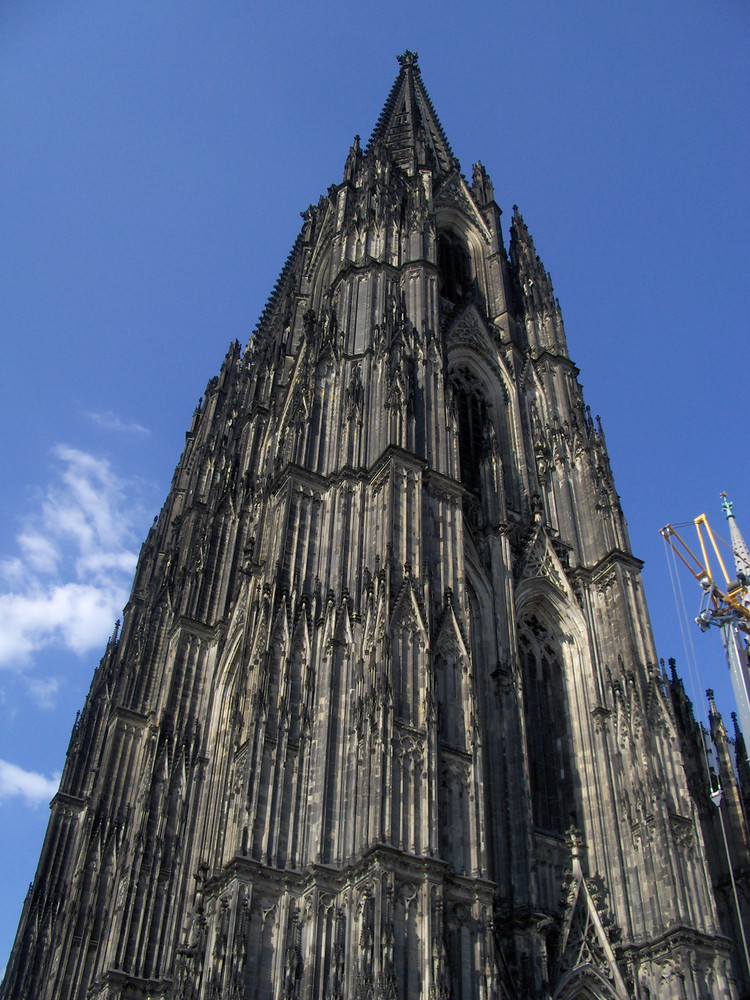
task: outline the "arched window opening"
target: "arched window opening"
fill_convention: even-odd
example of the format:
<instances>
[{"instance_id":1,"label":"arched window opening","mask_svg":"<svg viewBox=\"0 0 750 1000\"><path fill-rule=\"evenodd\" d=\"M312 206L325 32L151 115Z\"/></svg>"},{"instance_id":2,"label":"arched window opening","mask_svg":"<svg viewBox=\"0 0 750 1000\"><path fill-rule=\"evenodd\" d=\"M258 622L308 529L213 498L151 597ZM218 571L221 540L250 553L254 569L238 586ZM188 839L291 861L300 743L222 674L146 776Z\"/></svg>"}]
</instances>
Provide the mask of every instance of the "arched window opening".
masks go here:
<instances>
[{"instance_id":1,"label":"arched window opening","mask_svg":"<svg viewBox=\"0 0 750 1000\"><path fill-rule=\"evenodd\" d=\"M481 489L481 464L485 451L485 431L488 418L487 405L477 386L470 384L468 377L455 381L455 394L458 417L460 480L469 490L478 495Z\"/></svg>"},{"instance_id":2,"label":"arched window opening","mask_svg":"<svg viewBox=\"0 0 750 1000\"><path fill-rule=\"evenodd\" d=\"M547 627L533 614L523 622L519 636L519 652L521 660L523 679L524 709L534 825L545 832L561 835L576 822L572 769L563 672L558 648Z\"/></svg>"},{"instance_id":3,"label":"arched window opening","mask_svg":"<svg viewBox=\"0 0 750 1000\"><path fill-rule=\"evenodd\" d=\"M473 290L472 276L469 251L465 244L459 235L449 230L444 230L439 233L438 246L438 263L440 278L440 295L457 305L462 302L468 300Z\"/></svg>"}]
</instances>

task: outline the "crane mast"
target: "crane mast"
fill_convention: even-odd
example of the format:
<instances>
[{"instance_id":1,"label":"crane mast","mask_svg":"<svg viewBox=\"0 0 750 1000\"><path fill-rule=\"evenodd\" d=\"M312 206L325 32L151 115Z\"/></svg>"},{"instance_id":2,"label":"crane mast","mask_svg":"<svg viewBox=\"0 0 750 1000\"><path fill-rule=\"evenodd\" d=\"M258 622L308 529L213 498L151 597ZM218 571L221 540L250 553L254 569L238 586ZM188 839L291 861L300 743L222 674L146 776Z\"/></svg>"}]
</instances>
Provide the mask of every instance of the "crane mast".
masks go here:
<instances>
[{"instance_id":1,"label":"crane mast","mask_svg":"<svg viewBox=\"0 0 750 1000\"><path fill-rule=\"evenodd\" d=\"M734 560L734 575L728 572L714 533L704 513L694 519L700 547L700 556L692 551L673 525L669 524L660 530L666 542L699 584L703 591L699 613L695 619L702 632L716 626L721 633L742 730L745 734L750 734L750 659L748 653L750 638L750 554L736 523L732 502L722 493L722 507L729 523L731 543L730 549ZM712 553L719 570L715 573L712 564Z\"/></svg>"}]
</instances>

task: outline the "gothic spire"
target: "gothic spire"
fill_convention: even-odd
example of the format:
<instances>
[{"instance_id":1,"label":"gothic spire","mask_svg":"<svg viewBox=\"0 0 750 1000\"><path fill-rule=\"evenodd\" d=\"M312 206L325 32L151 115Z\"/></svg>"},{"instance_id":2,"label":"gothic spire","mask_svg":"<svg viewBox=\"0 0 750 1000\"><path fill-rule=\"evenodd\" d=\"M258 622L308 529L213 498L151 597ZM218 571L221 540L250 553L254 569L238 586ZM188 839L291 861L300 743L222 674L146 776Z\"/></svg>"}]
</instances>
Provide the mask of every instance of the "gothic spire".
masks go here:
<instances>
[{"instance_id":1,"label":"gothic spire","mask_svg":"<svg viewBox=\"0 0 750 1000\"><path fill-rule=\"evenodd\" d=\"M660 734L652 674L654 642L601 431L587 413L549 278L518 212L513 221L510 262L503 249L492 185L481 164L465 183L421 81L415 54L408 51L366 154L355 138L340 182L305 212L301 231L243 357L235 341L196 411L165 503L143 546L121 626L108 645L74 731L38 869L0 992L0 1000L108 998L389 998L627 996L614 932L641 997L699 999L698 977L718 996L736 997L727 969L730 927L720 926L711 890L724 876L689 794L700 782L704 739L675 680L685 752ZM725 781L723 817L746 858L736 787ZM716 718L717 762L731 775L725 730ZM592 697L593 723L576 710ZM572 863L563 874L566 826Z\"/></svg>"},{"instance_id":2,"label":"gothic spire","mask_svg":"<svg viewBox=\"0 0 750 1000\"><path fill-rule=\"evenodd\" d=\"M410 174L423 166L430 167L437 176L444 175L459 167L421 78L417 53L408 50L398 58L401 68L374 129L368 147L383 145L393 161Z\"/></svg>"},{"instance_id":3,"label":"gothic spire","mask_svg":"<svg viewBox=\"0 0 750 1000\"><path fill-rule=\"evenodd\" d=\"M737 523L733 510L733 502L728 499L727 495L724 491L721 495L723 509L729 523L730 539L731 546L734 554L735 570L738 576L741 574L750 578L750 553Z\"/></svg>"},{"instance_id":4,"label":"gothic spire","mask_svg":"<svg viewBox=\"0 0 750 1000\"><path fill-rule=\"evenodd\" d=\"M514 204L510 235L510 257L515 277L518 283L517 292L519 299L518 304L531 327L527 329L532 349L550 351L557 354L567 355L566 338L559 303L555 296L551 278L536 251L534 243L518 207Z\"/></svg>"},{"instance_id":5,"label":"gothic spire","mask_svg":"<svg viewBox=\"0 0 750 1000\"><path fill-rule=\"evenodd\" d=\"M535 245L517 205L514 205L510 234L510 255L520 277L527 302L538 310L544 307L553 308L555 302L551 279L535 249Z\"/></svg>"}]
</instances>

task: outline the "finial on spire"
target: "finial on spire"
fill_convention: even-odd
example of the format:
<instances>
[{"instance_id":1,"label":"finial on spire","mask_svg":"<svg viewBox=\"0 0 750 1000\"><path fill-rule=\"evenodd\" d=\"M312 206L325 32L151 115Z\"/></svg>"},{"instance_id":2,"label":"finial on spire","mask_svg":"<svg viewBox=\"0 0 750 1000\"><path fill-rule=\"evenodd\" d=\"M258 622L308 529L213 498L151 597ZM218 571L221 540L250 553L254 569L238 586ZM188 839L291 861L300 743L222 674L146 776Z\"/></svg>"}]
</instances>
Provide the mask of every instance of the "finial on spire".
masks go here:
<instances>
[{"instance_id":1,"label":"finial on spire","mask_svg":"<svg viewBox=\"0 0 750 1000\"><path fill-rule=\"evenodd\" d=\"M713 689L710 688L706 690L706 694L709 704L709 716L713 715L717 717L718 713L717 708L715 702L715 693Z\"/></svg>"},{"instance_id":2,"label":"finial on spire","mask_svg":"<svg viewBox=\"0 0 750 1000\"><path fill-rule=\"evenodd\" d=\"M733 502L729 500L726 492L724 491L719 495L722 499L722 508L727 518L733 517Z\"/></svg>"},{"instance_id":3,"label":"finial on spire","mask_svg":"<svg viewBox=\"0 0 750 1000\"><path fill-rule=\"evenodd\" d=\"M404 68L417 65L418 53L407 50L401 55L396 56L401 67Z\"/></svg>"}]
</instances>

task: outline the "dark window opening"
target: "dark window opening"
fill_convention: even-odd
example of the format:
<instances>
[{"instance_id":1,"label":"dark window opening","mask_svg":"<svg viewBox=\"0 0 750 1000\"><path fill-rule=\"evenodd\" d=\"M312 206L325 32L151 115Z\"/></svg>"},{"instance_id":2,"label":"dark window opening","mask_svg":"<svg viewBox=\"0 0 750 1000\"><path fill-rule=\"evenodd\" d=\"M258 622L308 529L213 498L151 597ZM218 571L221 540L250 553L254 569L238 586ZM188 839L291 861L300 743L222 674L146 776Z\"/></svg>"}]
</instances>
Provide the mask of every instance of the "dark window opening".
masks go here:
<instances>
[{"instance_id":1,"label":"dark window opening","mask_svg":"<svg viewBox=\"0 0 750 1000\"><path fill-rule=\"evenodd\" d=\"M469 298L473 289L469 252L462 240L457 234L449 231L443 231L439 233L438 250L438 264L440 276L440 296L458 305Z\"/></svg>"},{"instance_id":2,"label":"dark window opening","mask_svg":"<svg viewBox=\"0 0 750 1000\"><path fill-rule=\"evenodd\" d=\"M534 825L545 832L561 835L575 822L575 805L563 673L558 652L543 625L534 616L524 624L518 641L523 673L524 709Z\"/></svg>"},{"instance_id":3,"label":"dark window opening","mask_svg":"<svg viewBox=\"0 0 750 1000\"><path fill-rule=\"evenodd\" d=\"M487 419L487 406L485 400L476 392L459 383L456 387L456 398L459 428L459 456L461 481L472 492L479 494L481 485L481 463L484 452L484 426Z\"/></svg>"}]
</instances>

